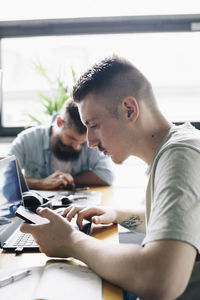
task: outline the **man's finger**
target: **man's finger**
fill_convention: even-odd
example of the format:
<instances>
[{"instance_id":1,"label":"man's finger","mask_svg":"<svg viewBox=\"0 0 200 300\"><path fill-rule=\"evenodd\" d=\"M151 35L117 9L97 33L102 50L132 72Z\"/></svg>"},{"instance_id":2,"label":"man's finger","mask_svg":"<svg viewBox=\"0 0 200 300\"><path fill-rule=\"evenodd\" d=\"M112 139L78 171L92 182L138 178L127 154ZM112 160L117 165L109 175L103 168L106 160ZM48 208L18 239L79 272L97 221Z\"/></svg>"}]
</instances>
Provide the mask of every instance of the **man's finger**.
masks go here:
<instances>
[{"instance_id":1,"label":"man's finger","mask_svg":"<svg viewBox=\"0 0 200 300\"><path fill-rule=\"evenodd\" d=\"M37 211L38 215L39 215L44 218L46 218L51 221L54 221L56 217L60 217L59 216L55 211L54 213L51 209L47 208L43 208L39 207L38 209L37 207Z\"/></svg>"},{"instance_id":2,"label":"man's finger","mask_svg":"<svg viewBox=\"0 0 200 300\"><path fill-rule=\"evenodd\" d=\"M67 220L70 222L75 215L80 211L84 208L83 207L73 206L71 206L71 208L67 215Z\"/></svg>"},{"instance_id":3,"label":"man's finger","mask_svg":"<svg viewBox=\"0 0 200 300\"><path fill-rule=\"evenodd\" d=\"M64 174L66 175L62 178L65 179L69 184L73 184L74 182L74 178L69 174Z\"/></svg>"},{"instance_id":4,"label":"man's finger","mask_svg":"<svg viewBox=\"0 0 200 300\"><path fill-rule=\"evenodd\" d=\"M71 209L72 209L73 205L68 206L62 213L61 216L65 217Z\"/></svg>"},{"instance_id":5,"label":"man's finger","mask_svg":"<svg viewBox=\"0 0 200 300\"><path fill-rule=\"evenodd\" d=\"M59 185L63 184L65 187L68 183L68 181L64 178L60 179L59 180Z\"/></svg>"}]
</instances>

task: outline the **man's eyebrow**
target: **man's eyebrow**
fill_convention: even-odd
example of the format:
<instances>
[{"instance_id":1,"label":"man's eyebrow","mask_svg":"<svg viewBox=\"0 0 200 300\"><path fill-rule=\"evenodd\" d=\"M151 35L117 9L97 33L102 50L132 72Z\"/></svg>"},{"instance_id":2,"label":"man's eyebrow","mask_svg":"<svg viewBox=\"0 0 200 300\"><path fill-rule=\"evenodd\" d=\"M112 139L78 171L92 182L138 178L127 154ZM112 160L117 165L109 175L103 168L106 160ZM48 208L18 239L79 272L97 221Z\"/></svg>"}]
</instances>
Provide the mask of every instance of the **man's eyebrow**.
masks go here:
<instances>
[{"instance_id":1,"label":"man's eyebrow","mask_svg":"<svg viewBox=\"0 0 200 300\"><path fill-rule=\"evenodd\" d=\"M69 138L75 141L79 141L71 135L68 135Z\"/></svg>"},{"instance_id":2,"label":"man's eyebrow","mask_svg":"<svg viewBox=\"0 0 200 300\"><path fill-rule=\"evenodd\" d=\"M68 135L69 138L74 141L78 142L80 141L76 138L70 135ZM84 143L84 142L83 141L83 143Z\"/></svg>"},{"instance_id":3,"label":"man's eyebrow","mask_svg":"<svg viewBox=\"0 0 200 300\"><path fill-rule=\"evenodd\" d=\"M87 119L84 123L87 125L89 125L89 123L94 121L95 120L97 119L95 118L90 118L92 119Z\"/></svg>"}]
</instances>

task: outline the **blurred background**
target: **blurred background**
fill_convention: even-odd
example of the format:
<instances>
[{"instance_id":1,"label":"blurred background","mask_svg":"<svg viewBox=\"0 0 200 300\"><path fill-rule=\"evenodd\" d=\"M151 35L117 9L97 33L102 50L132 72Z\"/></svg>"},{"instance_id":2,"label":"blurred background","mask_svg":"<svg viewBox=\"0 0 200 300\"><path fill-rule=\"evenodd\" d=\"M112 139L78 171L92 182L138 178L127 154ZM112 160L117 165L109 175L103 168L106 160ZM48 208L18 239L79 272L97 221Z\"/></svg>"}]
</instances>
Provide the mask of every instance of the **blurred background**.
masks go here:
<instances>
[{"instance_id":1,"label":"blurred background","mask_svg":"<svg viewBox=\"0 0 200 300\"><path fill-rule=\"evenodd\" d=\"M32 126L49 121L49 115L45 112L44 97L54 99L59 87L63 87L69 97L74 83L79 76L95 62L114 53L128 58L148 77L152 84L160 106L163 111L170 121L175 122L193 121L199 124L200 120L200 61L199 57L200 49L200 0L170 0L166 1L152 0L129 0L119 1L103 0L99 1L85 0L80 1L58 0L0 0L0 60L1 80L0 117L0 156L5 155L10 143L19 131L28 126ZM138 195L142 197L146 182L145 171L147 166L137 158L130 158L121 165L116 167L116 178L115 185L125 187L134 186L138 191Z\"/></svg>"}]
</instances>

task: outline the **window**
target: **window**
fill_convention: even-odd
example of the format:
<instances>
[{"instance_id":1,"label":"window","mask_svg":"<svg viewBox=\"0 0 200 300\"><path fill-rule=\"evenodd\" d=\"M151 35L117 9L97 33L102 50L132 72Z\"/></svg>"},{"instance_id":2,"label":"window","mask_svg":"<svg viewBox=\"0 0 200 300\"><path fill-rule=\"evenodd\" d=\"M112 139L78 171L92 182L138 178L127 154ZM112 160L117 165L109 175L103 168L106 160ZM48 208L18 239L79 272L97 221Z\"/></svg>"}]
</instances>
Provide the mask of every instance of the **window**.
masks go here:
<instances>
[{"instance_id":1,"label":"window","mask_svg":"<svg viewBox=\"0 0 200 300\"><path fill-rule=\"evenodd\" d=\"M103 57L115 53L126 57L142 70L152 83L161 108L171 121L182 122L186 120L197 122L196 126L200 128L200 78L198 74L200 67L199 55L200 51L200 18L199 0L195 4L195 0L187 1L181 0L181 4L174 9L167 10L165 5L176 4L175 0L162 2L162 8L158 10L160 0L148 1L144 4L144 0L139 1L140 9L128 10L133 1L126 0L129 5L123 5L123 9L119 9L118 0L115 1L115 10L110 10L108 6L109 0L100 1L101 9L96 9L94 14L93 1L86 0L81 2L87 7L91 3L91 10L79 10L74 17L81 17L77 19L50 19L54 17L72 17L69 13L70 9L66 10L62 9L62 14L56 16L56 10L45 9L45 19L42 15L42 6L46 0L40 2L40 10L35 9L36 17L42 20L31 20L29 8L25 16L30 21L21 21L21 10L15 19L12 15L10 19L20 20L0 22L0 67L3 71L3 84L0 95L0 136L14 136L26 126L28 113L33 112L40 117L41 107L37 91L49 92L49 87L44 79L39 76L32 68L32 61L39 59L43 66L47 68L52 75L62 74L67 85L72 86L70 67L73 66L77 76L81 75L92 64ZM143 174L147 166L136 158L130 158L121 166L116 166L117 176L116 186L135 186L136 196L143 197L143 187L146 183L146 179ZM195 13L195 15L179 15L184 12L184 3L188 5L187 13ZM16 9L9 9L9 14L16 13ZM116 17L98 17L102 15L112 15ZM51 8L51 1L48 1L48 7ZM134 177L132 167L136 170ZM1 14L4 10L0 10L0 17L2 21ZM56 2L61 4L62 0L57 0ZM175 16L171 13L180 13ZM127 15L121 18L120 14ZM24 1L24 7L28 2Z\"/></svg>"},{"instance_id":2,"label":"window","mask_svg":"<svg viewBox=\"0 0 200 300\"><path fill-rule=\"evenodd\" d=\"M61 73L67 85L72 87L73 83L70 74L70 69L72 65L78 77L96 61L108 55L115 53L126 57L134 63L148 77L152 84L161 108L171 121L182 122L187 120L199 122L200 94L200 78L198 74L200 67L199 55L200 51L200 15L169 16L117 17L94 18L28 21L0 22L1 44L1 65L3 72L3 82L1 103L0 130L3 135L15 135L27 125L29 113L35 112L35 114L40 115L41 109L40 99L37 94L38 90L48 93L49 87L45 81L32 69L32 61L38 59L55 77Z\"/></svg>"}]
</instances>

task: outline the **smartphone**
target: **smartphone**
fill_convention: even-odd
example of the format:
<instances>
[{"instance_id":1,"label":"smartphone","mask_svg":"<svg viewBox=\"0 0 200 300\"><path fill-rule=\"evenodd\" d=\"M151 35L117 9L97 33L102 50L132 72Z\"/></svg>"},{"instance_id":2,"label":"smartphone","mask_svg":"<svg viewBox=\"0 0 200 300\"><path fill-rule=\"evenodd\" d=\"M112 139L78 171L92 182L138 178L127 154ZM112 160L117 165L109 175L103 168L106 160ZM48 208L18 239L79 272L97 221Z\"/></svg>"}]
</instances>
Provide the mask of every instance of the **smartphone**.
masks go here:
<instances>
[{"instance_id":1,"label":"smartphone","mask_svg":"<svg viewBox=\"0 0 200 300\"><path fill-rule=\"evenodd\" d=\"M83 218L82 229L80 231L84 232L85 234L90 235L92 231L92 223L84 219ZM77 224L76 223L76 218L72 218L71 223L74 227L75 229L79 230L79 228Z\"/></svg>"},{"instance_id":2,"label":"smartphone","mask_svg":"<svg viewBox=\"0 0 200 300\"><path fill-rule=\"evenodd\" d=\"M79 231L81 231L88 235L91 235L93 229L92 224L93 223L87 220L83 219L82 225L82 229ZM79 228L76 222L76 217L74 217L73 219L72 217L71 223L74 228L78 230L79 230ZM54 210L59 214L63 214L62 213L64 210L65 209L60 207Z\"/></svg>"},{"instance_id":3,"label":"smartphone","mask_svg":"<svg viewBox=\"0 0 200 300\"><path fill-rule=\"evenodd\" d=\"M16 211L16 215L20 218L22 219L28 223L33 224L37 224L39 225L44 224L50 222L45 218L43 218L37 214L31 211L23 206L19 206L17 210Z\"/></svg>"},{"instance_id":4,"label":"smartphone","mask_svg":"<svg viewBox=\"0 0 200 300\"><path fill-rule=\"evenodd\" d=\"M19 206L17 210L16 211L16 215L20 218L24 220L26 222L31 224L35 224L39 225L48 223L50 221L45 218L43 218L37 214L31 211L23 206ZM83 223L83 227L81 231L85 233L86 234L90 235L91 231L91 222L84 220ZM75 222L75 218L73 218L72 226L73 225L78 231L79 229L76 223Z\"/></svg>"}]
</instances>

